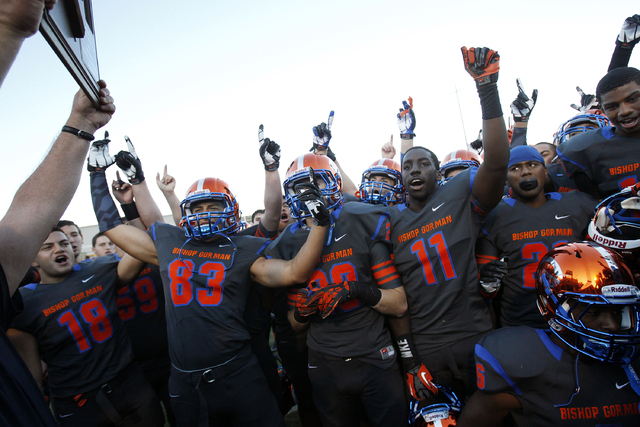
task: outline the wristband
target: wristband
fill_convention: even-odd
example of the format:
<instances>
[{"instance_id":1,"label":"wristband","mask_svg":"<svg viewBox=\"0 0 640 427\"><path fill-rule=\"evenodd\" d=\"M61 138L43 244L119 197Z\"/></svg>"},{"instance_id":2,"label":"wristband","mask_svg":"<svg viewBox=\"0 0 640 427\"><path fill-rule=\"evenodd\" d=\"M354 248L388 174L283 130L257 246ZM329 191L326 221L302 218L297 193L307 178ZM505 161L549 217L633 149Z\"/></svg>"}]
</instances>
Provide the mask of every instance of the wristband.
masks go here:
<instances>
[{"instance_id":1,"label":"wristband","mask_svg":"<svg viewBox=\"0 0 640 427\"><path fill-rule=\"evenodd\" d=\"M502 116L503 114L500 102L498 90L496 84L479 85L477 88L481 103L482 115L483 120L488 120Z\"/></svg>"},{"instance_id":2,"label":"wristband","mask_svg":"<svg viewBox=\"0 0 640 427\"><path fill-rule=\"evenodd\" d=\"M353 295L357 298L362 302L373 307L379 303L382 297L381 290L376 287L368 285L364 283L358 282L351 282L352 289Z\"/></svg>"},{"instance_id":3,"label":"wristband","mask_svg":"<svg viewBox=\"0 0 640 427\"><path fill-rule=\"evenodd\" d=\"M128 221L132 221L139 218L140 216L137 209L135 202L125 204L121 204L121 207L124 213L127 220Z\"/></svg>"},{"instance_id":4,"label":"wristband","mask_svg":"<svg viewBox=\"0 0 640 427\"><path fill-rule=\"evenodd\" d=\"M400 134L400 136L402 140L407 140L412 139L416 136L415 135L414 133L408 133L406 134Z\"/></svg>"},{"instance_id":5,"label":"wristband","mask_svg":"<svg viewBox=\"0 0 640 427\"><path fill-rule=\"evenodd\" d=\"M294 318L298 323L305 324L309 322L310 321L310 317L308 316L301 316L297 309L294 312Z\"/></svg>"},{"instance_id":6,"label":"wristband","mask_svg":"<svg viewBox=\"0 0 640 427\"><path fill-rule=\"evenodd\" d=\"M85 131L81 130L68 126L63 126L61 130L63 132L65 132L70 133L88 141L92 141L96 138L91 134Z\"/></svg>"}]
</instances>

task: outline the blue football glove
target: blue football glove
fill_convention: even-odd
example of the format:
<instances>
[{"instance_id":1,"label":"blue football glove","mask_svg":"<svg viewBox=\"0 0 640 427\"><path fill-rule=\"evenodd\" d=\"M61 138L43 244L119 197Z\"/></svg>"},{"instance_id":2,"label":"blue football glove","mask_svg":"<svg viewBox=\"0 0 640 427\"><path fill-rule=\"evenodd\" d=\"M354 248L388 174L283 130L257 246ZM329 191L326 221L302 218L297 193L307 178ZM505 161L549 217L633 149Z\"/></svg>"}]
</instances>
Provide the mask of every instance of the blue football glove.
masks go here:
<instances>
[{"instance_id":1,"label":"blue football glove","mask_svg":"<svg viewBox=\"0 0 640 427\"><path fill-rule=\"evenodd\" d=\"M403 107L397 115L399 129L400 131L400 135L402 139L412 139L415 135L414 131L416 123L415 115L412 108L413 106L413 102L412 97L408 97L408 102L403 100Z\"/></svg>"}]
</instances>

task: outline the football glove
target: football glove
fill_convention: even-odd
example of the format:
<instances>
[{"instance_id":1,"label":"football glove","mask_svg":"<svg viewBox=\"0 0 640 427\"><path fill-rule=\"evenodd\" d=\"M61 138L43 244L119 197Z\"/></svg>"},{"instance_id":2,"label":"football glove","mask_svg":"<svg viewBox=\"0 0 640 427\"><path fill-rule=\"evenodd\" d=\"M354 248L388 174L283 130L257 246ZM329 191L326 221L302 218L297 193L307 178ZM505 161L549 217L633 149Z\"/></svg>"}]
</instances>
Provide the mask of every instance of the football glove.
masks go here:
<instances>
[{"instance_id":1,"label":"football glove","mask_svg":"<svg viewBox=\"0 0 640 427\"><path fill-rule=\"evenodd\" d=\"M128 151L121 151L114 157L118 166L127 176L130 184L134 185L139 184L145 180L144 174L141 165L141 163L131 142L128 136L124 137L128 147Z\"/></svg>"},{"instance_id":2,"label":"football glove","mask_svg":"<svg viewBox=\"0 0 640 427\"><path fill-rule=\"evenodd\" d=\"M105 130L105 136L103 140L94 141L91 145L87 162L87 168L89 172L103 172L116 161L113 157L109 155L109 133Z\"/></svg>"},{"instance_id":3,"label":"football glove","mask_svg":"<svg viewBox=\"0 0 640 427\"><path fill-rule=\"evenodd\" d=\"M334 111L331 111L329 115L327 123L322 122L320 125L313 127L314 137L314 149L322 148L327 149L332 136L331 129L334 117Z\"/></svg>"},{"instance_id":4,"label":"football glove","mask_svg":"<svg viewBox=\"0 0 640 427\"><path fill-rule=\"evenodd\" d=\"M587 110L598 107L598 102L595 95L591 94L585 94L583 90L578 86L576 86L576 90L577 90L581 98L581 103L580 107L575 104L571 104L570 106L581 113L585 113Z\"/></svg>"},{"instance_id":5,"label":"football glove","mask_svg":"<svg viewBox=\"0 0 640 427\"><path fill-rule=\"evenodd\" d=\"M500 287L504 277L508 272L507 268L508 258L506 257L500 260L492 260L481 267L479 275L480 290L484 297L493 297Z\"/></svg>"},{"instance_id":6,"label":"football glove","mask_svg":"<svg viewBox=\"0 0 640 427\"><path fill-rule=\"evenodd\" d=\"M536 103L538 94L538 90L534 88L531 98L528 97L525 92L520 79L518 78L516 81L518 89L518 94L516 98L511 105L511 109L515 122L527 122L534 107Z\"/></svg>"},{"instance_id":7,"label":"football glove","mask_svg":"<svg viewBox=\"0 0 640 427\"><path fill-rule=\"evenodd\" d=\"M415 116L412 108L413 106L413 102L412 97L408 97L408 102L403 100L403 108L400 108L400 111L397 115L398 124L400 131L400 135L402 139L411 139L415 137L414 131L416 123Z\"/></svg>"},{"instance_id":8,"label":"football glove","mask_svg":"<svg viewBox=\"0 0 640 427\"><path fill-rule=\"evenodd\" d=\"M631 49L637 44L640 39L640 15L636 14L632 16L627 18L626 18L621 29L621 31L616 41L617 45L627 49Z\"/></svg>"},{"instance_id":9,"label":"football glove","mask_svg":"<svg viewBox=\"0 0 640 427\"><path fill-rule=\"evenodd\" d=\"M340 283L332 284L323 287L314 292L313 296L311 298L312 304L317 305L317 310L323 320L332 313L339 304L352 300L356 297L352 291L352 286L355 282L344 281Z\"/></svg>"},{"instance_id":10,"label":"football glove","mask_svg":"<svg viewBox=\"0 0 640 427\"><path fill-rule=\"evenodd\" d=\"M477 87L487 84L497 82L499 71L499 61L500 57L497 51L492 50L486 47L480 48L471 48L461 47L465 68L470 75L475 79Z\"/></svg>"},{"instance_id":11,"label":"football glove","mask_svg":"<svg viewBox=\"0 0 640 427\"><path fill-rule=\"evenodd\" d=\"M264 128L262 123L259 128L259 135L258 133L260 147L259 152L264 166L266 171L274 171L278 170L279 166L279 162L281 155L281 151L280 147L276 142L264 137Z\"/></svg>"},{"instance_id":12,"label":"football glove","mask_svg":"<svg viewBox=\"0 0 640 427\"><path fill-rule=\"evenodd\" d=\"M299 289L298 294L295 305L296 309L300 316L305 317L311 316L313 314L317 313L318 309L317 303L315 299L314 300L315 293L319 288L317 282L312 282L308 287Z\"/></svg>"},{"instance_id":13,"label":"football glove","mask_svg":"<svg viewBox=\"0 0 640 427\"><path fill-rule=\"evenodd\" d=\"M324 196L319 188L317 184L315 175L312 168L310 168L310 182L299 183L294 186L294 190L298 195L298 200L305 203L306 207L313 219L314 224L318 226L326 226L330 225L330 213L326 206Z\"/></svg>"},{"instance_id":14,"label":"football glove","mask_svg":"<svg viewBox=\"0 0 640 427\"><path fill-rule=\"evenodd\" d=\"M410 393L416 400L424 400L432 397L438 393L438 388L434 383L431 375L427 368L422 364L413 367L406 372L406 378Z\"/></svg>"}]
</instances>

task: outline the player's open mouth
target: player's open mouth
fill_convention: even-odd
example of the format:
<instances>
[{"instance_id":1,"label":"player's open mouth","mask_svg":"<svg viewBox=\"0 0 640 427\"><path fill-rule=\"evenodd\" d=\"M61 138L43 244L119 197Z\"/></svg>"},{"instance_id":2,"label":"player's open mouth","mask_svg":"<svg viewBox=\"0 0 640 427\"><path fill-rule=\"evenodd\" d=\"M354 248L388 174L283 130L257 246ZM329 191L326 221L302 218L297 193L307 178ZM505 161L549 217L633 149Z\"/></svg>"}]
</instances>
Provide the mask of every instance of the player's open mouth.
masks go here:
<instances>
[{"instance_id":1,"label":"player's open mouth","mask_svg":"<svg viewBox=\"0 0 640 427\"><path fill-rule=\"evenodd\" d=\"M286 222L289 220L289 216L285 213L282 213L281 216L281 221Z\"/></svg>"},{"instance_id":2,"label":"player's open mouth","mask_svg":"<svg viewBox=\"0 0 640 427\"><path fill-rule=\"evenodd\" d=\"M622 120L618 120L618 122L622 127L627 128L631 128L635 127L638 123L638 117L634 117L636 118L629 118Z\"/></svg>"},{"instance_id":3,"label":"player's open mouth","mask_svg":"<svg viewBox=\"0 0 640 427\"><path fill-rule=\"evenodd\" d=\"M57 256L54 261L59 264L63 264L67 262L68 261L68 257L65 255L59 255L61 256Z\"/></svg>"},{"instance_id":4,"label":"player's open mouth","mask_svg":"<svg viewBox=\"0 0 640 427\"><path fill-rule=\"evenodd\" d=\"M424 183L424 180L420 178L415 178L411 180L410 180L409 184L410 186L413 190L417 190L421 188Z\"/></svg>"}]
</instances>

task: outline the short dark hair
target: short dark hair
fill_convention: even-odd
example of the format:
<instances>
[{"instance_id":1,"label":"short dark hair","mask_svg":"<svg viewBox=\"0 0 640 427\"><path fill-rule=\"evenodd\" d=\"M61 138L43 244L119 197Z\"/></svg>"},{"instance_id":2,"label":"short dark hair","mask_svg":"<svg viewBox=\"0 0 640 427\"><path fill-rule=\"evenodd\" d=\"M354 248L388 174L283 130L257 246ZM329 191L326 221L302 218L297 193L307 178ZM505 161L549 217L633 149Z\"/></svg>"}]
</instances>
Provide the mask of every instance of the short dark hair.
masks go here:
<instances>
[{"instance_id":1,"label":"short dark hair","mask_svg":"<svg viewBox=\"0 0 640 427\"><path fill-rule=\"evenodd\" d=\"M258 209L252 214L251 219L252 220L250 221L255 222L255 216L258 214L263 214L265 213L265 209Z\"/></svg>"},{"instance_id":2,"label":"short dark hair","mask_svg":"<svg viewBox=\"0 0 640 427\"><path fill-rule=\"evenodd\" d=\"M599 82L596 89L596 98L600 103L603 95L624 85L634 82L640 85L640 70L632 67L619 67L621 68L616 68L608 72Z\"/></svg>"},{"instance_id":3,"label":"short dark hair","mask_svg":"<svg viewBox=\"0 0 640 427\"><path fill-rule=\"evenodd\" d=\"M434 153L430 150L424 147L420 146L416 146L409 148L404 154L405 157L411 150L417 149L421 149L426 151L430 156L434 164L436 169L439 170L440 166L439 161L435 153Z\"/></svg>"},{"instance_id":4,"label":"short dark hair","mask_svg":"<svg viewBox=\"0 0 640 427\"><path fill-rule=\"evenodd\" d=\"M56 228L63 228L61 227L70 226L75 226L79 234L82 236L82 233L79 227L79 226L72 221L68 220L61 220L57 223Z\"/></svg>"},{"instance_id":5,"label":"short dark hair","mask_svg":"<svg viewBox=\"0 0 640 427\"><path fill-rule=\"evenodd\" d=\"M99 237L106 236L103 232L100 232L93 236L92 241L92 247L95 247L96 245L97 240Z\"/></svg>"}]
</instances>

